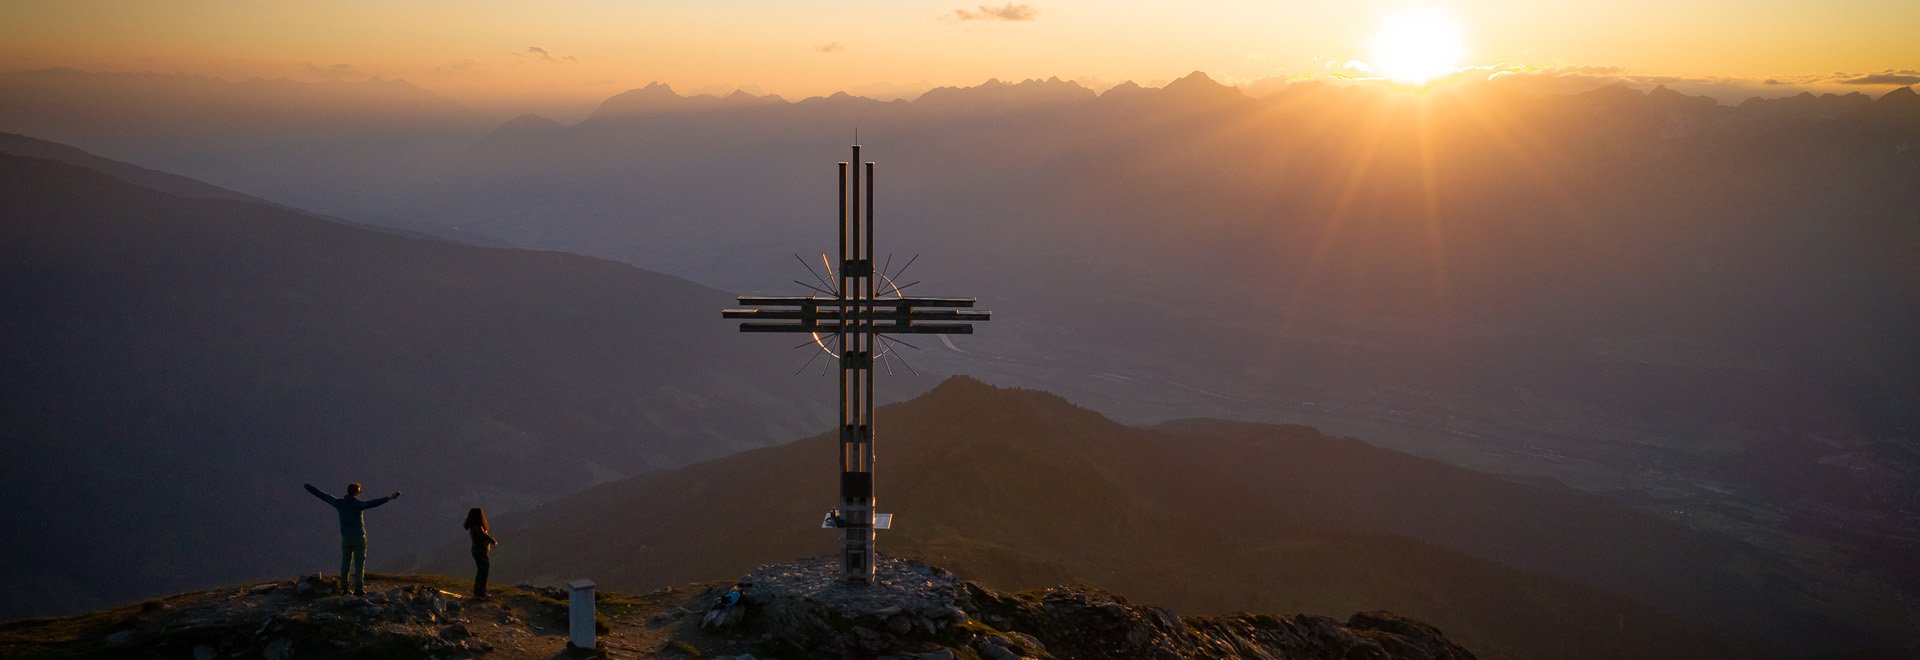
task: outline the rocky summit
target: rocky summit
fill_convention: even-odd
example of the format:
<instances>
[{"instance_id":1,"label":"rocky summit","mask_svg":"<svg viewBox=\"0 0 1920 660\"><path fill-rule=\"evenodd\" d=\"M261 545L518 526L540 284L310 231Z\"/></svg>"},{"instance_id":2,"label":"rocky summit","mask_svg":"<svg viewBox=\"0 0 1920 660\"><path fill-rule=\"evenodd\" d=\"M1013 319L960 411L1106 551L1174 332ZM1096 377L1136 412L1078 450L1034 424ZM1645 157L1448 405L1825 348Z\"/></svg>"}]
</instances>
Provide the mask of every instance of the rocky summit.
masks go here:
<instances>
[{"instance_id":1,"label":"rocky summit","mask_svg":"<svg viewBox=\"0 0 1920 660\"><path fill-rule=\"evenodd\" d=\"M365 596L337 595L320 575L188 593L80 616L32 619L0 624L0 658L305 658L309 657L484 658L622 657L971 659L1060 658L1214 658L1465 659L1475 657L1428 625L1384 612L1355 614L1344 622L1322 616L1242 614L1183 618L1166 609L1132 604L1121 596L1080 585L1002 594L920 561L882 558L873 586L845 586L834 558L822 557L760 567L734 583L691 584L638 595L602 591L597 598L597 648L587 651L567 644L567 594L558 588L525 585L494 587L492 600L468 599L459 580L433 576L373 576Z\"/></svg>"},{"instance_id":2,"label":"rocky summit","mask_svg":"<svg viewBox=\"0 0 1920 660\"><path fill-rule=\"evenodd\" d=\"M756 653L779 657L938 658L1343 658L1467 659L1475 657L1430 626L1386 612L1357 613L1344 623L1324 616L1239 614L1219 617L1181 617L1164 608L1135 605L1120 596L1089 587L1067 586L1006 595L960 579L946 570L910 560L884 559L877 565L876 584L862 588L845 586L831 557L760 567L730 589L739 592L737 601L724 595L702 616L701 630L724 640L751 641Z\"/></svg>"},{"instance_id":3,"label":"rocky summit","mask_svg":"<svg viewBox=\"0 0 1920 660\"><path fill-rule=\"evenodd\" d=\"M495 599L478 601L462 596L460 583L449 578L370 576L364 595L336 595L331 581L317 574L295 579L192 592L80 616L30 619L0 625L0 658L232 658L385 657L389 658L550 657L565 646L566 594L555 588L498 588Z\"/></svg>"}]
</instances>

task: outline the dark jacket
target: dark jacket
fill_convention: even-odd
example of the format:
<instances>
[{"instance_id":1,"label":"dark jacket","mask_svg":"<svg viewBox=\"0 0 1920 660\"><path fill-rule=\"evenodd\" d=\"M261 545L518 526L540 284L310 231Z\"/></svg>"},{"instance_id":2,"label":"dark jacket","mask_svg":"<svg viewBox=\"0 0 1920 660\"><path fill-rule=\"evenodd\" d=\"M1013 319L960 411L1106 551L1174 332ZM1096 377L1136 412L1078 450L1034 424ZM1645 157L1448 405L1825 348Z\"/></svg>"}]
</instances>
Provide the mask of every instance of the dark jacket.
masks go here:
<instances>
[{"instance_id":1,"label":"dark jacket","mask_svg":"<svg viewBox=\"0 0 1920 660\"><path fill-rule=\"evenodd\" d=\"M373 508L387 503L391 497L382 497L370 500L361 500L354 496L349 496L338 498L329 495L307 483L306 490L334 507L338 514L341 535L343 542L365 542L365 530L362 512L367 509Z\"/></svg>"},{"instance_id":2,"label":"dark jacket","mask_svg":"<svg viewBox=\"0 0 1920 660\"><path fill-rule=\"evenodd\" d=\"M472 543L472 553L476 555L482 555L487 554L491 546L498 542L484 530L476 526L467 528L469 532Z\"/></svg>"}]
</instances>

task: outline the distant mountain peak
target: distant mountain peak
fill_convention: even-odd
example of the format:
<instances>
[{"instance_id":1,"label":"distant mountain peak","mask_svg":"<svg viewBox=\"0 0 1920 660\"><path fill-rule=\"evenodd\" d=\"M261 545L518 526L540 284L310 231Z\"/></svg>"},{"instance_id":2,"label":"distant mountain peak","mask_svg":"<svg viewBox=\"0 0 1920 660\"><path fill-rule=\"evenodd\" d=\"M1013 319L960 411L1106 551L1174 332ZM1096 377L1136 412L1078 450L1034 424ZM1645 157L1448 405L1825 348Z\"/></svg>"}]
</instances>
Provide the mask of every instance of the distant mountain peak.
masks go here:
<instances>
[{"instance_id":1,"label":"distant mountain peak","mask_svg":"<svg viewBox=\"0 0 1920 660\"><path fill-rule=\"evenodd\" d=\"M1169 92L1184 93L1198 92L1212 94L1228 91L1238 93L1238 89L1219 83L1204 72L1196 70L1167 84L1162 90Z\"/></svg>"},{"instance_id":2,"label":"distant mountain peak","mask_svg":"<svg viewBox=\"0 0 1920 660\"><path fill-rule=\"evenodd\" d=\"M1072 404L1055 393L1043 390L996 386L967 375L955 375L949 377L924 394L906 403L910 405L923 403L936 407L941 407L951 403L967 402L976 405L982 403L982 398L990 398L994 404L1009 404L1021 402L1058 404L1071 406Z\"/></svg>"},{"instance_id":3,"label":"distant mountain peak","mask_svg":"<svg viewBox=\"0 0 1920 660\"><path fill-rule=\"evenodd\" d=\"M685 108L687 99L676 93L669 85L657 81L653 81L642 87L619 93L607 99L589 116L589 120L653 114Z\"/></svg>"},{"instance_id":4,"label":"distant mountain peak","mask_svg":"<svg viewBox=\"0 0 1920 660\"><path fill-rule=\"evenodd\" d=\"M1218 102L1228 102L1249 99L1239 88L1221 84L1202 71L1195 71L1171 82L1161 88L1162 93L1192 98L1203 98Z\"/></svg>"},{"instance_id":5,"label":"distant mountain peak","mask_svg":"<svg viewBox=\"0 0 1920 660\"><path fill-rule=\"evenodd\" d=\"M994 392L1000 389L970 376L962 374L948 377L922 396L952 396L964 393L973 393Z\"/></svg>"},{"instance_id":6,"label":"distant mountain peak","mask_svg":"<svg viewBox=\"0 0 1920 660\"><path fill-rule=\"evenodd\" d=\"M1100 93L1100 98L1116 98L1134 95L1145 91L1145 89L1134 81L1128 80L1115 85Z\"/></svg>"},{"instance_id":7,"label":"distant mountain peak","mask_svg":"<svg viewBox=\"0 0 1920 660\"><path fill-rule=\"evenodd\" d=\"M914 104L964 111L996 110L1029 105L1045 105L1086 101L1096 98L1096 93L1076 82L1060 80L1057 76L1046 79L1027 79L1011 84L994 77L979 85L970 87L942 87L931 89L914 99Z\"/></svg>"},{"instance_id":8,"label":"distant mountain peak","mask_svg":"<svg viewBox=\"0 0 1920 660\"><path fill-rule=\"evenodd\" d=\"M1185 83L1190 84L1205 84L1220 85L1203 71L1195 70L1169 84L1169 86Z\"/></svg>"}]
</instances>

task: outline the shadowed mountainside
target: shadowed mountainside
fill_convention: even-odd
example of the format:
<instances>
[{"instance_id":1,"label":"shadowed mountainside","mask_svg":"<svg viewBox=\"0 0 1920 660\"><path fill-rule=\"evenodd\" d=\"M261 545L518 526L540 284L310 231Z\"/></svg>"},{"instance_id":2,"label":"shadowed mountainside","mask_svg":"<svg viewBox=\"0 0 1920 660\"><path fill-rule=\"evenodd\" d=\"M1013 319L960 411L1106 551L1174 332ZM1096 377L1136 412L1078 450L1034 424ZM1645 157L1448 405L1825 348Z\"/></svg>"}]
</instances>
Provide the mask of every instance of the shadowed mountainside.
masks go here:
<instances>
[{"instance_id":1,"label":"shadowed mountainside","mask_svg":"<svg viewBox=\"0 0 1920 660\"><path fill-rule=\"evenodd\" d=\"M1334 613L1381 607L1429 621L1480 654L1513 657L1693 657L1755 653L1718 629L1789 645L1781 654L1843 649L1859 640L1892 637L1897 611L1857 620L1861 612L1806 601L1772 584L1792 573L1753 549L1566 489L1523 485L1299 428L1188 421L1147 429L1123 426L1045 393L998 389L956 377L920 398L880 410L877 461L881 510L897 513L896 529L882 533L882 547L891 554L925 559L1000 589L1083 582L1197 614L1241 610ZM831 438L819 436L602 486L498 522L497 574L547 580L585 576L619 587L635 588L728 576L762 563L831 546L817 522L833 500ZM459 571L460 553L446 553L431 569Z\"/></svg>"},{"instance_id":2,"label":"shadowed mountainside","mask_svg":"<svg viewBox=\"0 0 1920 660\"><path fill-rule=\"evenodd\" d=\"M621 264L560 253L469 247L366 230L243 199L185 199L55 161L0 155L0 351L0 479L16 494L0 514L0 554L0 618L81 609L199 585L284 573L290 562L317 568L337 561L333 513L301 490L304 481L336 493L352 479L376 495L402 489L404 499L368 513L375 564L457 531L465 507L510 511L608 480L774 442L818 424L827 405L786 377L790 352L750 343L714 350L731 333L714 311L731 302L727 294Z\"/></svg>"},{"instance_id":3,"label":"shadowed mountainside","mask_svg":"<svg viewBox=\"0 0 1920 660\"><path fill-rule=\"evenodd\" d=\"M96 171L135 185L185 198L198 199L217 199L266 203L266 200L211 185L201 181L169 173L137 166L101 157L71 146L11 133L0 133L0 153L23 157L51 160Z\"/></svg>"}]
</instances>

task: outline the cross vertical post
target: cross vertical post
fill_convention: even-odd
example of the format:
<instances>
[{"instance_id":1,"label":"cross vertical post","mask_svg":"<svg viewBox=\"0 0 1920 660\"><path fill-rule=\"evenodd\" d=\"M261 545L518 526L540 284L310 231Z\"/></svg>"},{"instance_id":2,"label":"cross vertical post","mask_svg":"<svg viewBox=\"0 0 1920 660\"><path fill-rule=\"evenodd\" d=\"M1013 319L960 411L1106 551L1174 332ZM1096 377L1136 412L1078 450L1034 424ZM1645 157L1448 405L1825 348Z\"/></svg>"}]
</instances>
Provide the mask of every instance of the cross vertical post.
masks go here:
<instances>
[{"instance_id":1,"label":"cross vertical post","mask_svg":"<svg viewBox=\"0 0 1920 660\"><path fill-rule=\"evenodd\" d=\"M740 296L741 308L723 310L723 318L749 319L739 325L742 332L808 333L814 338L810 345L839 361L838 463L840 499L821 526L834 529L839 538L844 578L849 584L867 585L874 579L876 530L891 528L892 515L876 513L874 470L874 362L886 358L891 344L903 343L883 337L888 334L972 334L972 322L990 320L990 312L973 310L975 298L907 297L893 278L901 273L884 273L874 267L874 162L861 163L860 146L855 144L851 161L838 163L838 261L828 263L834 285L833 296ZM828 348L828 334L835 348Z\"/></svg>"},{"instance_id":2,"label":"cross vertical post","mask_svg":"<svg viewBox=\"0 0 1920 660\"><path fill-rule=\"evenodd\" d=\"M868 203L861 204L860 145L853 145L851 163L840 163L841 170L854 169L849 185L842 188L842 236L848 239L843 243L839 282L841 317L839 337L842 387L841 420L839 529L842 535L843 570L847 581L866 583L873 579L874 505L872 403L873 307L871 181L874 166L866 164Z\"/></svg>"}]
</instances>

